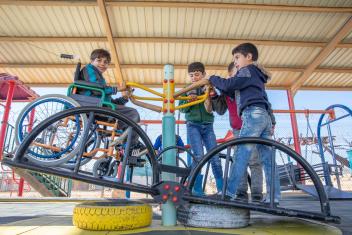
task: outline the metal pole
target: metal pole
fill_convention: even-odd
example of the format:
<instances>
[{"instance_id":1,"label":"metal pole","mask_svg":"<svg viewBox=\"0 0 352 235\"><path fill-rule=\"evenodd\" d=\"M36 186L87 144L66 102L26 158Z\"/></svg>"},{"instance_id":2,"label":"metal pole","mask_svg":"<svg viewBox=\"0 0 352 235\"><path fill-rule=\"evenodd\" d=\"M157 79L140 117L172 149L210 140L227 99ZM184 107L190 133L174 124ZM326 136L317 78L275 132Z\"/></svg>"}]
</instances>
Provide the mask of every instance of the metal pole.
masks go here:
<instances>
[{"instance_id":1,"label":"metal pole","mask_svg":"<svg viewBox=\"0 0 352 235\"><path fill-rule=\"evenodd\" d=\"M299 139L298 127L297 122L296 115L294 112L290 112L290 116L292 128L294 143L294 145L295 151L301 155L301 149ZM294 101L293 96L291 90L287 90L287 94L289 107L289 110L295 110ZM304 171L300 165L299 166L300 170L300 174L303 178L304 176ZM302 180L303 185L304 184L304 180Z\"/></svg>"},{"instance_id":2,"label":"metal pole","mask_svg":"<svg viewBox=\"0 0 352 235\"><path fill-rule=\"evenodd\" d=\"M333 162L335 166L335 175L338 187L338 189L342 190L341 189L341 185L339 177L339 174L337 168L337 164L335 152L333 141L332 133L331 131L331 127L329 123L327 126L329 140L329 144L331 149ZM328 164L327 162L326 164ZM328 169L328 166L327 167Z\"/></svg>"},{"instance_id":3,"label":"metal pole","mask_svg":"<svg viewBox=\"0 0 352 235\"><path fill-rule=\"evenodd\" d=\"M175 101L173 95L175 90L174 81L174 69L173 65L168 64L164 66L163 93L165 96L163 104L163 108L162 129L162 145L163 149L164 149L170 146L175 146L176 141L175 138L175 119L174 115L175 107ZM166 203L162 204L162 226L176 226L176 209L174 204L169 197ZM166 165L176 166L176 151L177 150L173 149L165 152L162 157L162 163ZM162 181L176 181L176 175L171 173L162 173Z\"/></svg>"},{"instance_id":4,"label":"metal pole","mask_svg":"<svg viewBox=\"0 0 352 235\"><path fill-rule=\"evenodd\" d=\"M7 94L6 102L5 106L4 115L1 123L0 140L0 160L2 160L4 143L8 120L11 107L12 100L14 92L15 86L15 82L13 81L9 81L9 86Z\"/></svg>"}]
</instances>

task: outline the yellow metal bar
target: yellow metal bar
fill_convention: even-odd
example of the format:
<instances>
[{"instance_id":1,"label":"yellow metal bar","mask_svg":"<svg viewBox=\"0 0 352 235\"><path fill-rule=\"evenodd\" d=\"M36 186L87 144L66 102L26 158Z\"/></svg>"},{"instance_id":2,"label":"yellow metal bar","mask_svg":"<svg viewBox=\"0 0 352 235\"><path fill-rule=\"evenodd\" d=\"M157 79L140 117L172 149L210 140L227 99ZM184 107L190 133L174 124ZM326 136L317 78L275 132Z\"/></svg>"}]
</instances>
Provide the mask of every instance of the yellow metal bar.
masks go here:
<instances>
[{"instance_id":1,"label":"yellow metal bar","mask_svg":"<svg viewBox=\"0 0 352 235\"><path fill-rule=\"evenodd\" d=\"M159 101L163 101L163 98L159 97L161 98L157 97L145 97L132 95L133 98L139 100L146 100Z\"/></svg>"},{"instance_id":2,"label":"yellow metal bar","mask_svg":"<svg viewBox=\"0 0 352 235\"><path fill-rule=\"evenodd\" d=\"M177 97L176 100L189 100L193 98L190 96L179 96L181 97ZM198 96L197 97L198 101L200 99L205 99L203 98L207 95L205 93L204 95Z\"/></svg>"},{"instance_id":3,"label":"yellow metal bar","mask_svg":"<svg viewBox=\"0 0 352 235\"><path fill-rule=\"evenodd\" d=\"M203 95L201 96L203 96L202 99L197 100L192 102L190 102L186 104L180 105L176 107L175 106L175 110L176 110L192 106L203 102L208 98L209 92L208 92Z\"/></svg>"},{"instance_id":4,"label":"yellow metal bar","mask_svg":"<svg viewBox=\"0 0 352 235\"><path fill-rule=\"evenodd\" d=\"M165 97L164 94L160 93L149 88L140 84L132 82L127 82L126 85L127 86L139 88L143 90L147 91L151 93L161 97L163 98Z\"/></svg>"}]
</instances>

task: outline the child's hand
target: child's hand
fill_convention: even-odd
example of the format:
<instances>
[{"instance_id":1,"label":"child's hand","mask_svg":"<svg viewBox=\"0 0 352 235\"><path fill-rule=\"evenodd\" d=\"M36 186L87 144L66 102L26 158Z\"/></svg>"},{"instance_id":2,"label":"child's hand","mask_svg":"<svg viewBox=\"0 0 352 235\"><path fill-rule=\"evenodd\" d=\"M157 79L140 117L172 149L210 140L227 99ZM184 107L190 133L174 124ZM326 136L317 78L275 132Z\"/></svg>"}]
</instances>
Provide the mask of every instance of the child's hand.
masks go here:
<instances>
[{"instance_id":1,"label":"child's hand","mask_svg":"<svg viewBox=\"0 0 352 235\"><path fill-rule=\"evenodd\" d=\"M129 94L128 91L122 91L121 94L123 98L128 99L129 98Z\"/></svg>"},{"instance_id":2,"label":"child's hand","mask_svg":"<svg viewBox=\"0 0 352 235\"><path fill-rule=\"evenodd\" d=\"M192 98L188 100L188 102L192 102L197 100L197 95L191 94L192 95L188 95Z\"/></svg>"},{"instance_id":3,"label":"child's hand","mask_svg":"<svg viewBox=\"0 0 352 235\"><path fill-rule=\"evenodd\" d=\"M121 91L125 91L127 89L126 84L123 80L122 83L118 84L118 90Z\"/></svg>"}]
</instances>

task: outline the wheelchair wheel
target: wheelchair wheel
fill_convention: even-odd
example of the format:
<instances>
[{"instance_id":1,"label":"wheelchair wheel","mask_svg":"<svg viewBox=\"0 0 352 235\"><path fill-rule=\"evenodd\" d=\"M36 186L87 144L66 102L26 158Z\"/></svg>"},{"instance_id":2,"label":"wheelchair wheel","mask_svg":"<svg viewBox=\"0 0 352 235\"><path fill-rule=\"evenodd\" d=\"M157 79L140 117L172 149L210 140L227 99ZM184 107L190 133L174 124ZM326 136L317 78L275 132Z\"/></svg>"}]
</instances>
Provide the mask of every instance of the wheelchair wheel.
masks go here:
<instances>
[{"instance_id":1,"label":"wheelchair wheel","mask_svg":"<svg viewBox=\"0 0 352 235\"><path fill-rule=\"evenodd\" d=\"M21 143L26 135L30 132L30 129L34 129L34 127L47 118L57 113L66 109L80 106L80 104L71 98L66 96L57 94L51 95L45 95L38 98L31 102L23 108L18 117L16 121L15 128L15 140L17 145ZM31 122L31 113L33 110L32 117L32 125Z\"/></svg>"},{"instance_id":2,"label":"wheelchair wheel","mask_svg":"<svg viewBox=\"0 0 352 235\"><path fill-rule=\"evenodd\" d=\"M110 158L100 158L95 162L92 170L94 178L95 177L110 177L115 178L117 175L118 167L120 162Z\"/></svg>"},{"instance_id":3,"label":"wheelchair wheel","mask_svg":"<svg viewBox=\"0 0 352 235\"><path fill-rule=\"evenodd\" d=\"M44 166L62 166L60 164L66 163L79 153L84 151L82 143L87 141L89 137L89 131L85 127L90 127L94 126L104 140L107 145L103 148L95 149L101 153L118 160L121 167L118 179L123 184L127 182L143 186L155 184L159 181L160 170L157 162L153 146L145 132L141 129L139 125L132 121L121 113L105 108L89 106L69 109L56 114L38 125L24 140L16 152L15 158L19 161L24 161L28 160ZM84 173L85 177L93 177L92 166L87 166L84 170L80 168L80 172ZM150 167L150 174L141 174L135 169L142 169L145 173L145 166L149 163ZM68 155L72 149L77 149L74 155ZM89 119L85 122L82 117ZM85 123L83 128L81 127L83 122ZM56 142L62 139L62 142ZM130 176L133 175L133 181Z\"/></svg>"},{"instance_id":4,"label":"wheelchair wheel","mask_svg":"<svg viewBox=\"0 0 352 235\"><path fill-rule=\"evenodd\" d=\"M87 119L86 115L83 114L79 115L75 115L58 120L57 122L51 123L44 128L36 137L27 150L25 154L27 160L37 165L48 167L53 166L59 166L67 162L76 156L83 141L82 136L84 130L86 125ZM39 125L46 122L46 120L39 124ZM38 128L36 127L32 130L34 131ZM32 132L30 132L28 136L30 136Z\"/></svg>"}]
</instances>

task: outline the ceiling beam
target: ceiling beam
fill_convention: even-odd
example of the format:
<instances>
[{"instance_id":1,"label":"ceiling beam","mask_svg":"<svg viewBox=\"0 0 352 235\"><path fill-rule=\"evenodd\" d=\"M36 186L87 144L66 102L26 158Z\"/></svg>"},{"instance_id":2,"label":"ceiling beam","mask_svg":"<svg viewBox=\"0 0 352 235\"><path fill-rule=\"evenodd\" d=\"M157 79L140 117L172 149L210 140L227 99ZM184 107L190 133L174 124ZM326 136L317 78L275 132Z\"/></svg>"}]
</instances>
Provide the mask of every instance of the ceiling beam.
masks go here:
<instances>
[{"instance_id":1,"label":"ceiling beam","mask_svg":"<svg viewBox=\"0 0 352 235\"><path fill-rule=\"evenodd\" d=\"M58 64L54 63L42 64L12 64L0 63L0 68L14 69L18 68L27 69L31 68L32 69L74 69L77 64L63 64L65 63ZM120 69L163 69L164 65L162 64L120 64ZM352 68L316 68L313 72L322 73L352 73ZM306 68L300 67L266 67L269 71L284 72L304 72ZM206 65L206 70L227 70L227 65ZM176 69L187 69L187 65L176 64L174 67ZM108 67L115 68L115 64L112 64Z\"/></svg>"},{"instance_id":2,"label":"ceiling beam","mask_svg":"<svg viewBox=\"0 0 352 235\"><path fill-rule=\"evenodd\" d=\"M306 87L301 87L300 90L322 91L352 91L352 87L333 87L335 86L329 87L315 87L310 86ZM32 87L30 88L37 87L66 87L66 88L72 83L26 83L26 85ZM286 90L290 88L286 86L273 86L269 85L265 87L267 88L265 89L274 90ZM150 88L161 88L160 82L159 84L153 84L155 83L151 84L142 84ZM179 84L175 84L176 88L182 88L186 86L188 84L184 83L177 83Z\"/></svg>"},{"instance_id":3,"label":"ceiling beam","mask_svg":"<svg viewBox=\"0 0 352 235\"><path fill-rule=\"evenodd\" d=\"M106 8L104 0L97 0L98 5L101 13L107 38L111 53L112 57L112 61L115 65L114 67L114 71L115 77L117 84L121 85L123 83L123 79L119 62L119 58L117 52L115 43L113 38L112 33L110 22Z\"/></svg>"},{"instance_id":4,"label":"ceiling beam","mask_svg":"<svg viewBox=\"0 0 352 235\"><path fill-rule=\"evenodd\" d=\"M294 95L300 88L304 83L312 74L315 70L326 58L333 50L335 50L337 44L346 37L346 36L352 29L352 15L348 20L331 40L320 52L307 67L303 72L302 74L291 87L291 91Z\"/></svg>"},{"instance_id":5,"label":"ceiling beam","mask_svg":"<svg viewBox=\"0 0 352 235\"><path fill-rule=\"evenodd\" d=\"M113 37L114 43L177 43L200 44L224 44L235 45L250 41L251 42L257 45L270 46L281 46L304 47L324 47L328 44L325 42L301 41L268 40L232 39L199 38L188 38L166 37ZM53 43L62 42L66 43L99 42L108 42L108 39L105 37L24 37L0 36L0 42L34 42ZM352 48L352 43L341 43L336 45L336 47L341 48Z\"/></svg>"},{"instance_id":6,"label":"ceiling beam","mask_svg":"<svg viewBox=\"0 0 352 235\"><path fill-rule=\"evenodd\" d=\"M352 13L352 7L331 7L309 6L278 5L260 4L253 4L231 3L218 3L196 2L165 2L155 1L151 2L147 1L126 1L106 0L106 5L118 6L131 7L152 7L175 8L192 8L215 9L247 10L273 11L300 12L315 12L319 13L323 12L332 13ZM65 1L43 0L32 1L16 0L0 0L0 4L4 5L35 6L96 6L95 2L87 0Z\"/></svg>"}]
</instances>

